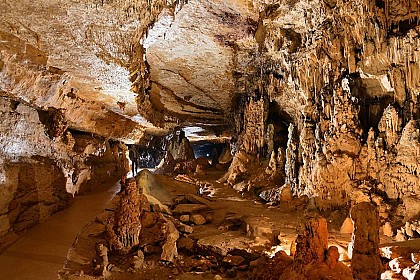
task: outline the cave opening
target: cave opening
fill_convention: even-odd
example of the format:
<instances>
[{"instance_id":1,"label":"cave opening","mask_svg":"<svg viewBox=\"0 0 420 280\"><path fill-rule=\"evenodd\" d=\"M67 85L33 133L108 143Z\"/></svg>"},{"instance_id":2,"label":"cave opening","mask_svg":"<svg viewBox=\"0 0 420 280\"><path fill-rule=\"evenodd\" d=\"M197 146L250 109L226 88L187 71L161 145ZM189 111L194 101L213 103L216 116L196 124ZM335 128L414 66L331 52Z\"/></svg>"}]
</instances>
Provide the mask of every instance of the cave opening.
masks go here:
<instances>
[{"instance_id":1,"label":"cave opening","mask_svg":"<svg viewBox=\"0 0 420 280\"><path fill-rule=\"evenodd\" d=\"M388 36L399 36L401 37L407 35L407 34L410 30L414 29L418 26L419 20L419 19L416 15L416 17L398 21L399 22L392 22L388 32Z\"/></svg>"},{"instance_id":2,"label":"cave opening","mask_svg":"<svg viewBox=\"0 0 420 280\"><path fill-rule=\"evenodd\" d=\"M212 159L214 155L215 152L218 158L219 157L226 146L226 144L225 143L221 143L208 141L198 141L191 143L191 144L193 148L195 157L198 158L204 158L208 160Z\"/></svg>"},{"instance_id":3,"label":"cave opening","mask_svg":"<svg viewBox=\"0 0 420 280\"><path fill-rule=\"evenodd\" d=\"M369 84L369 82L363 80L359 73L350 76L349 82L349 86L353 95L358 99L359 112L358 117L361 126L363 131L362 138L366 140L370 128L376 128L378 124L382 117L384 111L390 104L394 106L397 110L401 107L395 102L393 95L381 91L378 85L372 86L373 83Z\"/></svg>"},{"instance_id":4,"label":"cave opening","mask_svg":"<svg viewBox=\"0 0 420 280\"><path fill-rule=\"evenodd\" d=\"M163 158L165 153L162 149L152 148L139 146L137 149L139 154L139 167L142 168L155 168Z\"/></svg>"},{"instance_id":5,"label":"cave opening","mask_svg":"<svg viewBox=\"0 0 420 280\"><path fill-rule=\"evenodd\" d=\"M274 128L273 138L274 150L277 151L281 147L286 150L288 138L288 127L293 121L292 117L283 109L282 109L278 103L274 102L269 102L269 108L267 120L267 124L272 124Z\"/></svg>"}]
</instances>

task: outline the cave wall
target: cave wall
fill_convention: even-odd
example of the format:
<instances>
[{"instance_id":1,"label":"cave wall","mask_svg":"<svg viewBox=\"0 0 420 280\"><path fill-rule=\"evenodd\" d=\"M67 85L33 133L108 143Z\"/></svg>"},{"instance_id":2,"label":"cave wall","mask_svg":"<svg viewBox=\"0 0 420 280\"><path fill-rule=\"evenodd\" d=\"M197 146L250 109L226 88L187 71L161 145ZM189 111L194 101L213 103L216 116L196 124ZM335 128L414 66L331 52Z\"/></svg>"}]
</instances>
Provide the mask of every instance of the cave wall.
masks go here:
<instances>
[{"instance_id":1,"label":"cave wall","mask_svg":"<svg viewBox=\"0 0 420 280\"><path fill-rule=\"evenodd\" d=\"M130 115L138 113L121 112L120 106L130 108L129 104L119 102L110 95L101 95L100 88L87 78L80 77L77 73L70 72L51 65L51 54L37 47L16 35L0 30L0 94L26 103L35 108L46 111L50 109L61 111L62 117L70 128L122 141L129 142L142 137L146 129L143 125L131 119Z\"/></svg>"},{"instance_id":2,"label":"cave wall","mask_svg":"<svg viewBox=\"0 0 420 280\"><path fill-rule=\"evenodd\" d=\"M258 100L275 104L284 114L284 122L291 122L296 131L288 136L289 140L286 151L286 182L292 182L292 192L297 196L306 195L317 198L318 207L327 207L345 204L364 197L369 200L378 193L385 198L402 202L413 196L417 199L420 188L418 173L419 94L420 88L419 62L420 26L418 22L419 7L417 1L374 1L368 0L346 1L253 1L260 12L260 20L255 36L256 44L238 45L238 52L251 59L238 63L237 72L242 74L242 80L236 84L238 94L242 96L232 122L237 124L239 150L252 154L254 149L249 146L262 147L269 145L272 137L268 129L269 123L265 106L258 108L252 105ZM257 129L253 120L257 115L262 116ZM266 159L270 156L263 150L259 154ZM406 202L403 207L409 208Z\"/></svg>"},{"instance_id":3,"label":"cave wall","mask_svg":"<svg viewBox=\"0 0 420 280\"><path fill-rule=\"evenodd\" d=\"M20 102L4 97L0 97L0 158L0 237L12 230L17 232L30 227L50 216L51 214L68 206L73 196L90 188L102 180L108 180L113 177L115 178L127 172L126 147L117 142L111 143L99 137L79 132L65 130L57 137L51 135L51 128L40 121L40 116L49 124L54 123L47 112L38 111Z\"/></svg>"}]
</instances>

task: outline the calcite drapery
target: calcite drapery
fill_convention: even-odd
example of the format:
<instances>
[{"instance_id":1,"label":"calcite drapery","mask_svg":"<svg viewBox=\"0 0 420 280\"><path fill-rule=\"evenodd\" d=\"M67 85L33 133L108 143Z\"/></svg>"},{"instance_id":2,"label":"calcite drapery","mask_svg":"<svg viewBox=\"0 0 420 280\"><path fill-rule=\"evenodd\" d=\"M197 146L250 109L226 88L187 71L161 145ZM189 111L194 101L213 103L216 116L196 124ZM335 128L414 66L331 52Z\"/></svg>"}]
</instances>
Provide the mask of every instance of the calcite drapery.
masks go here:
<instances>
[{"instance_id":1,"label":"calcite drapery","mask_svg":"<svg viewBox=\"0 0 420 280\"><path fill-rule=\"evenodd\" d=\"M243 125L244 131L240 134L238 142L240 149L247 153L252 154L258 154L261 156L266 156L267 150L266 127L265 123L267 118L267 101L262 97L257 100L250 98L249 102L246 106L244 114L244 123Z\"/></svg>"}]
</instances>

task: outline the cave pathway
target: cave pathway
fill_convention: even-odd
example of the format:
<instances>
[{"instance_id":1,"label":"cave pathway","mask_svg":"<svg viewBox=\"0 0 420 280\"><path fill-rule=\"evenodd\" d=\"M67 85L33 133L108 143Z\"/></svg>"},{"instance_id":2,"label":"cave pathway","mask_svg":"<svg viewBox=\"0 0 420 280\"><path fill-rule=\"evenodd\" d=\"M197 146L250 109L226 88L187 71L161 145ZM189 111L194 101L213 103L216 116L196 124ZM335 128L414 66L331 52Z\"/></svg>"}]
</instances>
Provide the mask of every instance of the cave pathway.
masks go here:
<instances>
[{"instance_id":1,"label":"cave pathway","mask_svg":"<svg viewBox=\"0 0 420 280\"><path fill-rule=\"evenodd\" d=\"M14 280L39 279L45 280L54 279L58 279L57 272L62 269L69 249L78 234L86 224L102 212L106 205L115 195L119 191L120 187L116 178L112 180L104 183L85 195L77 196L69 208L55 214L40 224L30 229L0 255L0 279Z\"/></svg>"}]
</instances>

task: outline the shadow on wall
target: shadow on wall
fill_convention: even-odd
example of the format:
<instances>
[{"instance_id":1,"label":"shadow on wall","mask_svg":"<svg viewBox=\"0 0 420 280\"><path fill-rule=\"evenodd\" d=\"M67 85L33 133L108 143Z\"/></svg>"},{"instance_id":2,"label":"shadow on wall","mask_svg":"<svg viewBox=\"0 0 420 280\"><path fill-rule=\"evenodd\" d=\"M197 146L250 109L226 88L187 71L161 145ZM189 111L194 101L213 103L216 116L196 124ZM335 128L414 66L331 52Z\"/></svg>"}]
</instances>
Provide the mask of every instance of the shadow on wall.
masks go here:
<instances>
[{"instance_id":1,"label":"shadow on wall","mask_svg":"<svg viewBox=\"0 0 420 280\"><path fill-rule=\"evenodd\" d=\"M5 234L9 231L13 231L17 232L31 227L44 220L53 213L63 209L69 205L72 195L66 192L66 180L62 171L53 160L42 157L33 157L30 163L25 162L21 163L7 163L4 167L7 180L3 186L3 196L1 200L1 212L4 216L0 221L0 236Z\"/></svg>"}]
</instances>

